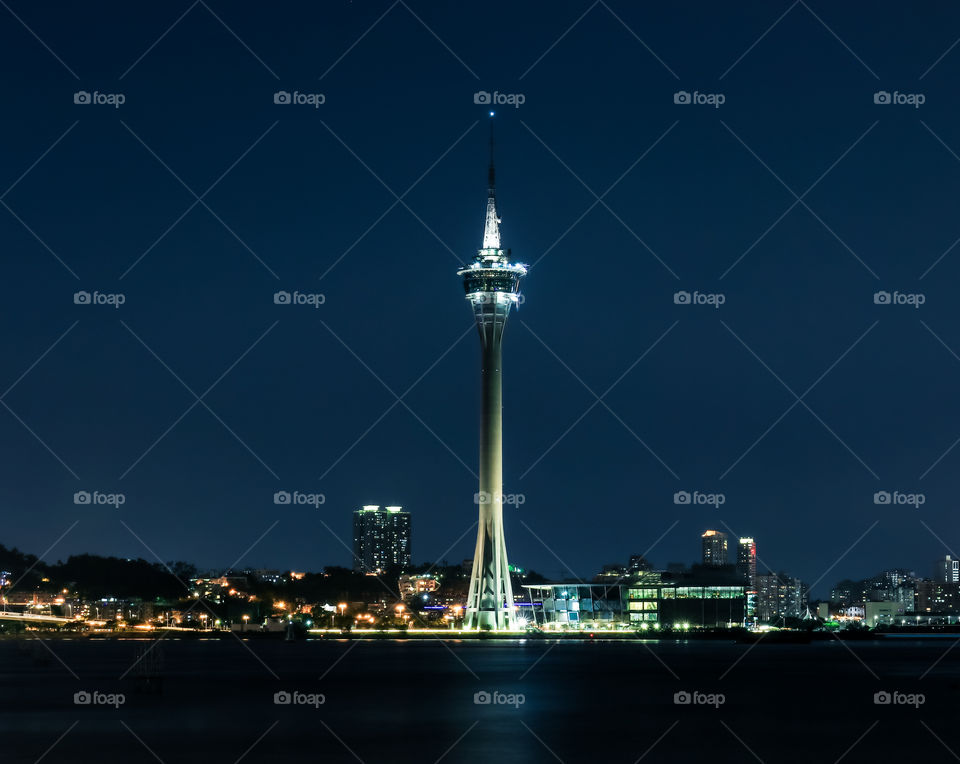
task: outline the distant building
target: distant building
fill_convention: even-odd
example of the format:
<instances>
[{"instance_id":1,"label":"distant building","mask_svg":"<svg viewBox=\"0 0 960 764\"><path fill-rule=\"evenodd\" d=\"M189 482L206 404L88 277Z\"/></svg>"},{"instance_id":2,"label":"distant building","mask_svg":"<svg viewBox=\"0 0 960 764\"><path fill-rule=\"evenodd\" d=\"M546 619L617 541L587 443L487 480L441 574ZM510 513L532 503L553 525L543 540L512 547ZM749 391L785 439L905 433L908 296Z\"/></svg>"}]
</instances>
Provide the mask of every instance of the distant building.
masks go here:
<instances>
[{"instance_id":1,"label":"distant building","mask_svg":"<svg viewBox=\"0 0 960 764\"><path fill-rule=\"evenodd\" d=\"M936 581L925 580L917 583L916 588L916 599L915 612L922 614L953 614L958 613L958 605L960 605L960 584Z\"/></svg>"},{"instance_id":2,"label":"distant building","mask_svg":"<svg viewBox=\"0 0 960 764\"><path fill-rule=\"evenodd\" d=\"M758 620L769 623L778 617L780 608L779 590L780 580L774 573L756 576L757 585L756 612Z\"/></svg>"},{"instance_id":3,"label":"distant building","mask_svg":"<svg viewBox=\"0 0 960 764\"><path fill-rule=\"evenodd\" d=\"M894 623L894 616L901 615L905 612L902 604L895 601L886 601L882 602L867 602L864 606L864 619L868 626L873 626Z\"/></svg>"},{"instance_id":4,"label":"distant building","mask_svg":"<svg viewBox=\"0 0 960 764\"><path fill-rule=\"evenodd\" d=\"M790 577L783 574L768 573L764 575L756 575L757 585L756 612L758 621L770 623L782 618L800 618L806 613L808 597L807 585L799 579Z\"/></svg>"},{"instance_id":5,"label":"distant building","mask_svg":"<svg viewBox=\"0 0 960 764\"><path fill-rule=\"evenodd\" d=\"M960 560L952 558L949 554L944 557L944 558L936 560L934 568L934 580L938 582L953 583L960 583Z\"/></svg>"},{"instance_id":6,"label":"distant building","mask_svg":"<svg viewBox=\"0 0 960 764\"><path fill-rule=\"evenodd\" d=\"M722 532L714 530L707 530L702 536L702 564L706 566L724 566L728 564L728 542L727 535Z\"/></svg>"},{"instance_id":7,"label":"distant building","mask_svg":"<svg viewBox=\"0 0 960 764\"><path fill-rule=\"evenodd\" d=\"M888 587L894 588L903 586L912 583L915 579L914 572L906 569L889 569L882 572L880 576L886 583Z\"/></svg>"},{"instance_id":8,"label":"distant building","mask_svg":"<svg viewBox=\"0 0 960 764\"><path fill-rule=\"evenodd\" d=\"M757 567L756 544L753 538L743 537L738 540L736 570L738 578L746 584L747 608L747 621L751 623L756 620L757 598Z\"/></svg>"},{"instance_id":9,"label":"distant building","mask_svg":"<svg viewBox=\"0 0 960 764\"><path fill-rule=\"evenodd\" d=\"M756 587L757 565L756 544L753 538L740 538L738 543L737 564L737 572L750 589L755 591Z\"/></svg>"},{"instance_id":10,"label":"distant building","mask_svg":"<svg viewBox=\"0 0 960 764\"><path fill-rule=\"evenodd\" d=\"M275 584L280 584L284 582L284 579L281 571L277 570L261 569L252 570L252 575L260 582Z\"/></svg>"},{"instance_id":11,"label":"distant building","mask_svg":"<svg viewBox=\"0 0 960 764\"><path fill-rule=\"evenodd\" d=\"M411 515L398 506L381 507L377 505L366 505L360 509L354 511L354 569L366 573L374 573L383 571L392 566L409 566L411 561Z\"/></svg>"},{"instance_id":12,"label":"distant building","mask_svg":"<svg viewBox=\"0 0 960 764\"><path fill-rule=\"evenodd\" d=\"M398 585L402 599L409 599L415 596L429 593L437 591L440 585L437 576L429 574L419 575L412 575L404 574L399 577Z\"/></svg>"},{"instance_id":13,"label":"distant building","mask_svg":"<svg viewBox=\"0 0 960 764\"><path fill-rule=\"evenodd\" d=\"M808 601L808 587L801 579L792 577L786 577L781 587L782 616L796 618L803 617L806 613Z\"/></svg>"}]
</instances>

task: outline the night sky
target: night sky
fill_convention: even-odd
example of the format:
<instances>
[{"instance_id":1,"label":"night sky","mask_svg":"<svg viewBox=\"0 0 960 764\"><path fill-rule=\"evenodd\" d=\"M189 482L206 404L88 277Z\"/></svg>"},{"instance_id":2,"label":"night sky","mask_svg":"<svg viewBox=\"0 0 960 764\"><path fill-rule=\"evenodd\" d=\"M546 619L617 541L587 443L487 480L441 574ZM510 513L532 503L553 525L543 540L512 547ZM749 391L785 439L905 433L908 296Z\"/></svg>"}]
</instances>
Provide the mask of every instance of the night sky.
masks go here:
<instances>
[{"instance_id":1,"label":"night sky","mask_svg":"<svg viewBox=\"0 0 960 764\"><path fill-rule=\"evenodd\" d=\"M930 576L934 559L956 544L960 417L960 324L956 308L960 258L960 124L956 84L960 69L960 9L943 4L787 2L650 4L569 2L437 4L424 2L39 4L0 2L0 239L2 243L0 485L4 543L55 559L81 552L299 570L350 564L351 511L363 504L400 504L413 512L414 561L459 561L473 554L479 400L479 344L456 268L480 247L486 191L488 108L473 101L475 91L523 95L522 106L496 105L498 197L504 246L531 269L505 339L505 490L526 500L504 510L510 561L548 575L592 576L601 566L646 551L655 564L696 560L707 527L755 537L761 565L802 577L823 597L833 582L897 566ZM122 507L74 504L75 491L125 494ZM278 490L324 494L323 506L273 504ZM674 504L677 491L724 494L723 506ZM924 494L922 506L874 503L877 491ZM274 304L278 290L325 296L320 306ZM123 306L74 304L80 291L124 295ZM276 91L325 95L323 105L273 103ZM723 306L675 304L677 291L723 296ZM77 91L124 95L123 105L73 103ZM674 103L676 92L723 95L723 105ZM874 102L877 91L923 95L923 105ZM923 297L922 306L874 303L880 291Z\"/></svg>"}]
</instances>

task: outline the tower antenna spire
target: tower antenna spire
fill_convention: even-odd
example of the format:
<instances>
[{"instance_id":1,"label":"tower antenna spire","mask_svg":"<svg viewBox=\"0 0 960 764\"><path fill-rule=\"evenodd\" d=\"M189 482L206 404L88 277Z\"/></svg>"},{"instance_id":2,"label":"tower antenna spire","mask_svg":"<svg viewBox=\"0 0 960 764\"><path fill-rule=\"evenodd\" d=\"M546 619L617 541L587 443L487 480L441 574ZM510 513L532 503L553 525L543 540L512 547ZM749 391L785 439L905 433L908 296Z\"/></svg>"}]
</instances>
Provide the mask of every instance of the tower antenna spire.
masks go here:
<instances>
[{"instance_id":1,"label":"tower antenna spire","mask_svg":"<svg viewBox=\"0 0 960 764\"><path fill-rule=\"evenodd\" d=\"M496 206L495 189L494 144L494 130L492 118L495 112L490 112L490 160L488 174L488 195L482 248L491 252L498 252L500 248L500 238L499 225L501 221L497 214Z\"/></svg>"},{"instance_id":2,"label":"tower antenna spire","mask_svg":"<svg viewBox=\"0 0 960 764\"><path fill-rule=\"evenodd\" d=\"M494 153L494 124L492 118L493 114L491 111L490 132L489 146L490 150L490 159L488 177L489 194L491 197L495 195L495 176Z\"/></svg>"}]
</instances>

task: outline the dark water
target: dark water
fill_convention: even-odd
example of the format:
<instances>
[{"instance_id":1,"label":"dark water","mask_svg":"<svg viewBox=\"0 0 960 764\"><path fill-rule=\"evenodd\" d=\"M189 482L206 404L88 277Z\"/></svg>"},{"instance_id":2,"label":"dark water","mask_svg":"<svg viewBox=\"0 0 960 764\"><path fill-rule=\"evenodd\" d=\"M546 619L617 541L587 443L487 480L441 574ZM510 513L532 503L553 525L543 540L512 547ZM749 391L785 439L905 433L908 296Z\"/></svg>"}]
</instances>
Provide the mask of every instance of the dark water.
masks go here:
<instances>
[{"instance_id":1,"label":"dark water","mask_svg":"<svg viewBox=\"0 0 960 764\"><path fill-rule=\"evenodd\" d=\"M0 642L0 763L71 762L291 762L301 760L332 762L626 762L709 761L713 762L872 761L955 761L948 748L960 755L960 650L951 639L899 639L880 642L750 646L715 642L659 643L444 642L436 641L347 642L162 641L165 674L162 695L138 694L133 672L123 680L141 642L47 641L63 665L39 644L25 649L13 642ZM74 704L74 692L124 693L126 702L119 708ZM322 694L326 701L318 707L274 704L276 691ZM673 699L678 690L724 695L723 705L677 705ZM874 704L874 693L884 691L924 695L924 705ZM475 704L474 693L483 691L525 696L522 705Z\"/></svg>"}]
</instances>

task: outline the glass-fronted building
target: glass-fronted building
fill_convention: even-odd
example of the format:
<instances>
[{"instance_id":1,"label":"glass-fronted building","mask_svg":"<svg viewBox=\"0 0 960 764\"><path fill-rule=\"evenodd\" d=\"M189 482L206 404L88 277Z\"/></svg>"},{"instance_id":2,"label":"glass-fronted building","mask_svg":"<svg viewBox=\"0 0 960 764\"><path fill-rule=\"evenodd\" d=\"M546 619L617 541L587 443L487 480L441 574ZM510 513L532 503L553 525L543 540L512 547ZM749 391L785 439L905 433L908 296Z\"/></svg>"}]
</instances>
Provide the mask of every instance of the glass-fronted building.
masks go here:
<instances>
[{"instance_id":1,"label":"glass-fronted building","mask_svg":"<svg viewBox=\"0 0 960 764\"><path fill-rule=\"evenodd\" d=\"M746 613L746 585L695 583L691 581L665 581L654 575L643 580L613 584L547 584L525 585L530 597L530 623L546 629L578 629L674 627L728 627L744 625Z\"/></svg>"}]
</instances>

